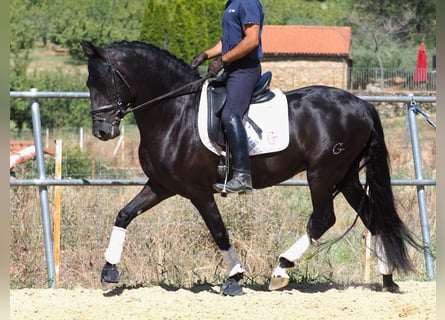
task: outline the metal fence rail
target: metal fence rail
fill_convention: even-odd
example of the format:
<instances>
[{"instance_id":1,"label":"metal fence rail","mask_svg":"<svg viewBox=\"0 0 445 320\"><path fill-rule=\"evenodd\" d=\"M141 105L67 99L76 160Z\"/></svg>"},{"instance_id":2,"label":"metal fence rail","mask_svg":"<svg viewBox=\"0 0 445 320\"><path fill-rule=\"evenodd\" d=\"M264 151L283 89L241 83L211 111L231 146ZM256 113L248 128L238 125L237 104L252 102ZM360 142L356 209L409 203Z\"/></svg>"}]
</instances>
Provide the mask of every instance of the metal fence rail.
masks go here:
<instances>
[{"instance_id":1,"label":"metal fence rail","mask_svg":"<svg viewBox=\"0 0 445 320\"><path fill-rule=\"evenodd\" d=\"M53 244L52 240L47 186L50 186L123 186L142 185L146 183L147 179L47 179L45 175L45 168L40 117L40 108L38 98L89 99L89 92L40 92L34 88L27 92L10 92L10 98L27 98L31 100L31 107L33 131L36 153L38 179L10 179L10 186L39 186L42 222L49 287L56 288ZM431 244L424 186L436 186L436 180L423 178L421 157L416 118L417 113L422 113L416 102L423 102L436 103L436 97L431 97L407 95L408 96L358 96L362 99L371 102L402 102L407 104L406 111L410 134L414 161L415 179L399 180L392 180L392 185L412 185L417 187L417 194L424 249L425 265L428 277L433 280L435 276L433 264L433 258L430 250ZM286 186L308 186L307 181L303 179L290 179L278 184Z\"/></svg>"},{"instance_id":2,"label":"metal fence rail","mask_svg":"<svg viewBox=\"0 0 445 320\"><path fill-rule=\"evenodd\" d=\"M10 181L10 186L142 186L146 184L148 180L146 179L14 179ZM394 186L436 186L436 179L392 179L390 183ZM277 184L280 186L308 186L308 181L305 179L289 179ZM361 183L365 184L366 180L360 179Z\"/></svg>"}]
</instances>

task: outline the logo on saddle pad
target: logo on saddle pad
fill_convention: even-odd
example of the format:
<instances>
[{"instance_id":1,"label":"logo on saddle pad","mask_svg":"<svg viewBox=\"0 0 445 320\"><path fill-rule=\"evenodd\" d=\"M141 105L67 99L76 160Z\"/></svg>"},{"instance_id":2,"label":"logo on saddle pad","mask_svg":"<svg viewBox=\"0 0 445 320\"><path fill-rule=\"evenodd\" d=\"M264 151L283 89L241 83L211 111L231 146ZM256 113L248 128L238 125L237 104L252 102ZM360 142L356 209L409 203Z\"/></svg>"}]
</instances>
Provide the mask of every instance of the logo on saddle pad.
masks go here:
<instances>
[{"instance_id":1,"label":"logo on saddle pad","mask_svg":"<svg viewBox=\"0 0 445 320\"><path fill-rule=\"evenodd\" d=\"M250 105L247 117L248 121L244 121L244 125L248 138L249 155L256 155L281 151L285 149L289 143L289 131L288 108L287 99L284 93L279 89L275 89L271 92L275 95L272 99L264 102L254 103ZM201 140L208 149L218 155L222 154L223 149L220 143L209 137L209 122L208 118L209 110L207 94L209 84L207 80L203 85L202 89L198 114L198 129Z\"/></svg>"}]
</instances>

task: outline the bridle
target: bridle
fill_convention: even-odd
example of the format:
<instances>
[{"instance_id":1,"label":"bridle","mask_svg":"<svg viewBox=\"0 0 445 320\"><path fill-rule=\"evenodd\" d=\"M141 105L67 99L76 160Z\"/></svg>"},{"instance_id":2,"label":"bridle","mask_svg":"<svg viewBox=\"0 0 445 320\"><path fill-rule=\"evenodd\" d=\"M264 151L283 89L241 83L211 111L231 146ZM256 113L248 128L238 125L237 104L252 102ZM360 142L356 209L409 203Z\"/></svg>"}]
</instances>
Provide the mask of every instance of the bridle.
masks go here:
<instances>
[{"instance_id":1,"label":"bridle","mask_svg":"<svg viewBox=\"0 0 445 320\"><path fill-rule=\"evenodd\" d=\"M111 70L111 74L112 82L114 90L113 95L115 97L114 102L104 105L98 107L90 111L93 121L106 122L105 118L98 116L99 113L110 111L116 111L115 117L111 123L112 126L118 126L120 122L124 117L128 109L132 107L132 102L135 97L135 93L133 89L125 78L122 74L113 64L111 60L110 56L107 56L107 64ZM117 88L117 80L118 76L125 85L129 90L131 94L131 98L125 107L119 94L119 90Z\"/></svg>"},{"instance_id":2,"label":"bridle","mask_svg":"<svg viewBox=\"0 0 445 320\"><path fill-rule=\"evenodd\" d=\"M135 92L124 76L114 65L111 60L110 56L107 56L107 64L111 69L112 80L114 91L113 96L115 96L114 102L100 106L90 111L93 121L98 121L111 126L118 126L120 122L127 114L169 98L175 97L180 95L181 91L198 83L204 82L212 76L208 74L204 76L204 77L186 84L176 89L136 106L133 106L133 101L135 98ZM121 80L130 91L132 97L126 105L124 105L120 97L116 82L117 77ZM115 117L111 123L107 123L105 118L98 116L99 113L107 112L108 111L116 111ZM188 95L193 92L187 92Z\"/></svg>"}]
</instances>

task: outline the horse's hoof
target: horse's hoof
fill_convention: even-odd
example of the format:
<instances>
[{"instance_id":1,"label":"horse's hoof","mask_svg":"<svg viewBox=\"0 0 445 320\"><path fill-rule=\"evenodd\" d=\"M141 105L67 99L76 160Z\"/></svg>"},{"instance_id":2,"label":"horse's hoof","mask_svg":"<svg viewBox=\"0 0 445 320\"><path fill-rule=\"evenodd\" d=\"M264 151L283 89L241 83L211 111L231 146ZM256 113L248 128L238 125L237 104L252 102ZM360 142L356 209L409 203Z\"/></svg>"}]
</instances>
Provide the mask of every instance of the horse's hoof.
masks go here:
<instances>
[{"instance_id":1,"label":"horse's hoof","mask_svg":"<svg viewBox=\"0 0 445 320\"><path fill-rule=\"evenodd\" d=\"M382 292L399 293L401 293L399 286L395 283L392 284L394 285L386 286L382 287Z\"/></svg>"},{"instance_id":2,"label":"horse's hoof","mask_svg":"<svg viewBox=\"0 0 445 320\"><path fill-rule=\"evenodd\" d=\"M231 278L230 278L226 280L226 282L222 285L221 290L221 295L228 296L239 296L244 294L241 287L235 279Z\"/></svg>"},{"instance_id":3,"label":"horse's hoof","mask_svg":"<svg viewBox=\"0 0 445 320\"><path fill-rule=\"evenodd\" d=\"M101 287L102 291L111 291L115 289L118 285L117 283L111 283L103 281L101 281Z\"/></svg>"},{"instance_id":4,"label":"horse's hoof","mask_svg":"<svg viewBox=\"0 0 445 320\"><path fill-rule=\"evenodd\" d=\"M399 293L400 293L400 289L398 285L393 281L392 275L383 275L383 283L382 292Z\"/></svg>"},{"instance_id":5,"label":"horse's hoof","mask_svg":"<svg viewBox=\"0 0 445 320\"><path fill-rule=\"evenodd\" d=\"M400 293L400 289L397 285L396 287L384 287L382 288L382 292L398 293Z\"/></svg>"},{"instance_id":6,"label":"horse's hoof","mask_svg":"<svg viewBox=\"0 0 445 320\"><path fill-rule=\"evenodd\" d=\"M272 277L268 288L271 291L277 290L282 288L288 285L289 281L289 278L283 277Z\"/></svg>"},{"instance_id":7,"label":"horse's hoof","mask_svg":"<svg viewBox=\"0 0 445 320\"><path fill-rule=\"evenodd\" d=\"M116 265L112 264L106 263L102 270L101 275L101 282L102 284L106 283L115 284L119 282L120 280L120 275Z\"/></svg>"}]
</instances>

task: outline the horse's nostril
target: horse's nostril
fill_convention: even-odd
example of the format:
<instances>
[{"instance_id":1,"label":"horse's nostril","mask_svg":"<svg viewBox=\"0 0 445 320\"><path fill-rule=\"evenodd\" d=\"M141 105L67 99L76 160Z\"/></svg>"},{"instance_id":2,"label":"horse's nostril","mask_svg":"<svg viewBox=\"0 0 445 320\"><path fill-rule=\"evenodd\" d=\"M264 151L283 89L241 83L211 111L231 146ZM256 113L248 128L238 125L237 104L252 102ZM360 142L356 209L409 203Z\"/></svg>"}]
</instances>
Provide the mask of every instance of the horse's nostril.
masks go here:
<instances>
[{"instance_id":1,"label":"horse's nostril","mask_svg":"<svg viewBox=\"0 0 445 320\"><path fill-rule=\"evenodd\" d=\"M97 138L101 140L106 140L107 138L107 133L105 131L101 130L94 130L93 135Z\"/></svg>"}]
</instances>

